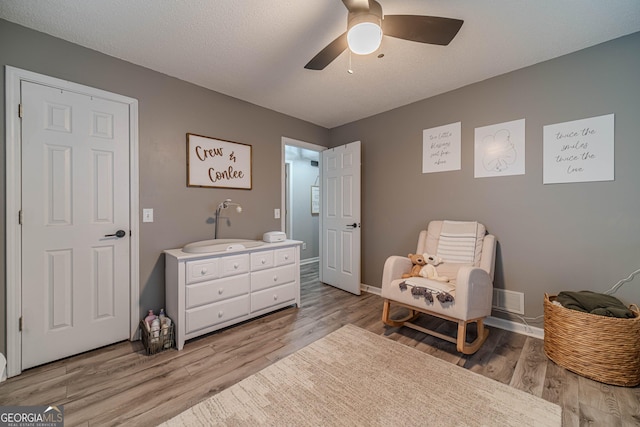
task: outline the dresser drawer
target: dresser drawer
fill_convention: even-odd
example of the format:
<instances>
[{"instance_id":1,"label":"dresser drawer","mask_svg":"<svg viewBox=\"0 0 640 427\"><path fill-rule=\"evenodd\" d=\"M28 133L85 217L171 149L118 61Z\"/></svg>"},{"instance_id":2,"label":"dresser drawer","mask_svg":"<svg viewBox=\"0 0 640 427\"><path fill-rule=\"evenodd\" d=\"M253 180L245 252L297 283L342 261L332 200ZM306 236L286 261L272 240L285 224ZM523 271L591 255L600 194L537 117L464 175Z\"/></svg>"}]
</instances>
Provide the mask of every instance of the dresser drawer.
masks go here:
<instances>
[{"instance_id":1,"label":"dresser drawer","mask_svg":"<svg viewBox=\"0 0 640 427\"><path fill-rule=\"evenodd\" d=\"M290 247L286 248L275 250L275 264L276 266L292 264L295 262L295 247Z\"/></svg>"},{"instance_id":2,"label":"dresser drawer","mask_svg":"<svg viewBox=\"0 0 640 427\"><path fill-rule=\"evenodd\" d=\"M250 308L250 300L249 295L246 295L185 311L185 323L186 333L189 333L248 315Z\"/></svg>"},{"instance_id":3,"label":"dresser drawer","mask_svg":"<svg viewBox=\"0 0 640 427\"><path fill-rule=\"evenodd\" d=\"M186 264L186 284L214 279L219 277L218 259L206 259L208 260L192 261L188 261Z\"/></svg>"},{"instance_id":4,"label":"dresser drawer","mask_svg":"<svg viewBox=\"0 0 640 427\"><path fill-rule=\"evenodd\" d=\"M185 299L186 297L186 308L188 309L200 306L249 293L250 285L250 278L249 274L245 274L231 277L227 279L220 279L206 282L198 283L186 286Z\"/></svg>"},{"instance_id":5,"label":"dresser drawer","mask_svg":"<svg viewBox=\"0 0 640 427\"><path fill-rule=\"evenodd\" d=\"M268 288L295 281L296 275L296 270L295 265L290 265L288 266L278 267L270 269L251 273L251 290L254 291Z\"/></svg>"},{"instance_id":6,"label":"dresser drawer","mask_svg":"<svg viewBox=\"0 0 640 427\"><path fill-rule=\"evenodd\" d=\"M254 312L273 306L295 300L296 296L296 283L289 283L268 289L251 293L251 311Z\"/></svg>"},{"instance_id":7,"label":"dresser drawer","mask_svg":"<svg viewBox=\"0 0 640 427\"><path fill-rule=\"evenodd\" d=\"M220 277L226 277L239 274L248 273L249 271L249 254L241 254L243 255L231 256L223 257L219 259L221 272Z\"/></svg>"},{"instance_id":8,"label":"dresser drawer","mask_svg":"<svg viewBox=\"0 0 640 427\"><path fill-rule=\"evenodd\" d=\"M264 269L274 267L274 251L260 251L258 252L251 253L251 270L256 271Z\"/></svg>"}]
</instances>

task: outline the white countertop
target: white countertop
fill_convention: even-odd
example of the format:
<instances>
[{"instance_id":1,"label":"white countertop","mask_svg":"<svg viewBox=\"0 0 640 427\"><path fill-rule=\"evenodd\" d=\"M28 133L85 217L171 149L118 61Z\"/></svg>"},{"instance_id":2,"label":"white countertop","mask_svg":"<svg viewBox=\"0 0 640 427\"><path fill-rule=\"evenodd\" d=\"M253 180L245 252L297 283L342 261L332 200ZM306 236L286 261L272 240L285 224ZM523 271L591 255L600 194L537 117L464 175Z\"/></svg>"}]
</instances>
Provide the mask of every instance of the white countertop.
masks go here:
<instances>
[{"instance_id":1,"label":"white countertop","mask_svg":"<svg viewBox=\"0 0 640 427\"><path fill-rule=\"evenodd\" d=\"M270 250L282 247L296 245L302 245L303 241L291 240L288 239L281 242L271 243L264 242L262 245L248 248L240 248L214 252L198 253L187 253L182 251L182 248L164 250L164 253L179 260L185 260L205 258L209 258L213 256L223 256L231 254L237 254L246 253L264 250Z\"/></svg>"}]
</instances>

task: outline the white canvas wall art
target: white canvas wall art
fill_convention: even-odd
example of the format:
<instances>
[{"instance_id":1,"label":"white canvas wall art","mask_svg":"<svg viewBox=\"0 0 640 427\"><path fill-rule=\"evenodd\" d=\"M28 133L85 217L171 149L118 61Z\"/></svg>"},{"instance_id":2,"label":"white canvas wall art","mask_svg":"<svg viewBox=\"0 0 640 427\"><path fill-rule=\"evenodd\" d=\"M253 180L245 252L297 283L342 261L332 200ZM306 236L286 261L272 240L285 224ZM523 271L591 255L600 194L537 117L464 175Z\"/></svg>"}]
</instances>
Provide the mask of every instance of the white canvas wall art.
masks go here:
<instances>
[{"instance_id":1,"label":"white canvas wall art","mask_svg":"<svg viewBox=\"0 0 640 427\"><path fill-rule=\"evenodd\" d=\"M521 175L525 173L525 119L512 121L483 127L475 128L474 173L475 178L515 175Z\"/></svg>"},{"instance_id":2,"label":"white canvas wall art","mask_svg":"<svg viewBox=\"0 0 640 427\"><path fill-rule=\"evenodd\" d=\"M423 152L422 173L429 173L456 170L461 170L461 122L450 124L423 130Z\"/></svg>"},{"instance_id":3,"label":"white canvas wall art","mask_svg":"<svg viewBox=\"0 0 640 427\"><path fill-rule=\"evenodd\" d=\"M614 114L607 115L544 126L543 137L543 180L544 184L598 181L614 181Z\"/></svg>"}]
</instances>

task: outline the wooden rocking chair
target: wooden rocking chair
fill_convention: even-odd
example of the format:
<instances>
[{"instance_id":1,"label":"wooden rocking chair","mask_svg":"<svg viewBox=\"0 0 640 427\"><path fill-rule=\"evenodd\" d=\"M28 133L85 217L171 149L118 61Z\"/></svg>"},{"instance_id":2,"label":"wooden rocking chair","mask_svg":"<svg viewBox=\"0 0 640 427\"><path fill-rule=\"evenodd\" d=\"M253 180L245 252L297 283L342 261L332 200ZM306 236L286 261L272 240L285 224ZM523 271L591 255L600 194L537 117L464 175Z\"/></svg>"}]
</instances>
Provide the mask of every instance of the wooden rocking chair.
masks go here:
<instances>
[{"instance_id":1,"label":"wooden rocking chair","mask_svg":"<svg viewBox=\"0 0 640 427\"><path fill-rule=\"evenodd\" d=\"M446 221L431 221L427 229L420 232L416 253L440 257L444 262L436 267L439 276L446 276L450 278L449 283L421 277L403 279L402 274L411 272L412 262L408 257L390 256L384 264L381 293L384 300L382 319L385 324L396 327L406 326L456 344L457 351L466 354L473 354L478 350L487 338L489 331L484 328L483 319L491 314L496 245L495 236L486 233L484 225L474 222ZM427 314L458 323L456 338L423 327L412 322L422 313ZM409 308L409 315L401 319L391 319L390 314L391 304ZM467 324L477 323L477 337L471 342L466 341Z\"/></svg>"}]
</instances>

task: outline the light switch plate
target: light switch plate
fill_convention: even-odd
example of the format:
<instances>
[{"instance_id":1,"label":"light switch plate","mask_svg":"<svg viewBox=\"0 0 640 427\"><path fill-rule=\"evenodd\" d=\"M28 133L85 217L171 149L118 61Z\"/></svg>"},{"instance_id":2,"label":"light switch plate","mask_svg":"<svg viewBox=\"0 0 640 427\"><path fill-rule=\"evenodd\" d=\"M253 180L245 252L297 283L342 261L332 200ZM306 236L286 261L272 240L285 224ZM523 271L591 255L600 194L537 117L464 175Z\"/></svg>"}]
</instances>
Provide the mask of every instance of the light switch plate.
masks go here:
<instances>
[{"instance_id":1,"label":"light switch plate","mask_svg":"<svg viewBox=\"0 0 640 427\"><path fill-rule=\"evenodd\" d=\"M151 223L154 221L153 216L153 209L149 208L145 208L147 209L143 209L143 222L146 223Z\"/></svg>"},{"instance_id":2,"label":"light switch plate","mask_svg":"<svg viewBox=\"0 0 640 427\"><path fill-rule=\"evenodd\" d=\"M274 219L279 219L280 217L280 209L276 209L278 208L274 209Z\"/></svg>"}]
</instances>

